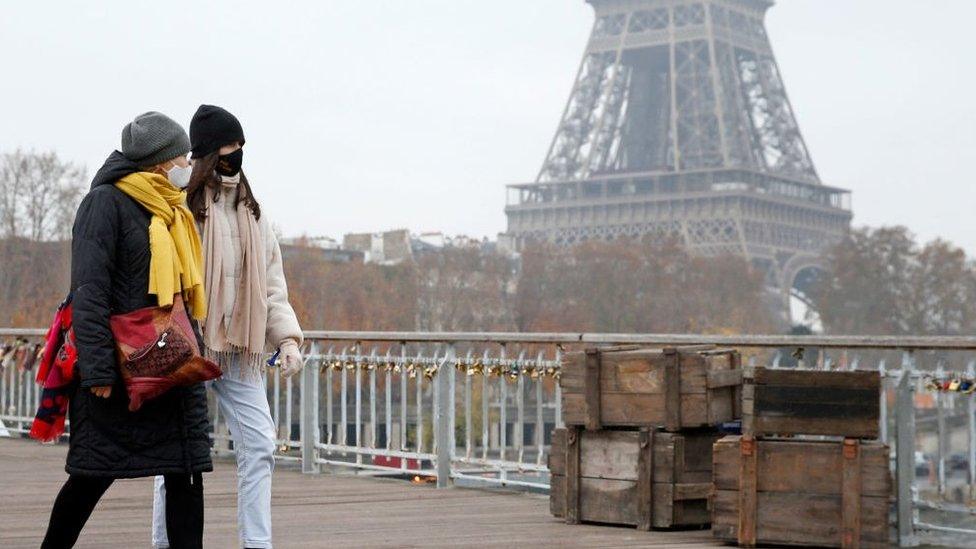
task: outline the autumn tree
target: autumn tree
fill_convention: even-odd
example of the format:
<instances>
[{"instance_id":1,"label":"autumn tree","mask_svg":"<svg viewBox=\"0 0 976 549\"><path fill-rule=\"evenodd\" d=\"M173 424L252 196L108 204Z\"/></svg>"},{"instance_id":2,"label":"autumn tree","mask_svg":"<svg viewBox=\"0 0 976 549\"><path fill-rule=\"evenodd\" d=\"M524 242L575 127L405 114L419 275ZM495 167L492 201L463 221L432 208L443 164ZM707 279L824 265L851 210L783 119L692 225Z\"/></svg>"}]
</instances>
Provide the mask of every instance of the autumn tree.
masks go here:
<instances>
[{"instance_id":1,"label":"autumn tree","mask_svg":"<svg viewBox=\"0 0 976 549\"><path fill-rule=\"evenodd\" d=\"M446 247L439 250L423 253L415 260L418 283L418 306L417 329L427 331L505 331L514 329L511 308L510 293L515 281L514 261L499 253L474 247Z\"/></svg>"},{"instance_id":2,"label":"autumn tree","mask_svg":"<svg viewBox=\"0 0 976 549\"><path fill-rule=\"evenodd\" d=\"M769 312L763 304L764 289L761 275L753 270L744 259L733 257L697 257L691 255L675 240L646 239L642 241L618 240L610 242L589 241L570 248L541 245L530 246L524 253L515 312L518 329L528 331L555 330L605 332L717 332L726 331L751 332L762 331L770 326Z\"/></svg>"},{"instance_id":3,"label":"autumn tree","mask_svg":"<svg viewBox=\"0 0 976 549\"><path fill-rule=\"evenodd\" d=\"M906 227L883 227L879 228L862 228L852 231L848 238L831 249L827 255L828 269L813 285L811 298L827 330L833 333L872 334L956 335L973 333L976 328L976 267L963 250L943 240L936 240L920 246Z\"/></svg>"},{"instance_id":4,"label":"autumn tree","mask_svg":"<svg viewBox=\"0 0 976 549\"><path fill-rule=\"evenodd\" d=\"M354 330L414 330L417 306L416 270L412 265L392 266L365 264L361 261L337 262L326 258L322 249L312 246L289 246L283 260L289 287L290 299L303 326L309 329Z\"/></svg>"}]
</instances>

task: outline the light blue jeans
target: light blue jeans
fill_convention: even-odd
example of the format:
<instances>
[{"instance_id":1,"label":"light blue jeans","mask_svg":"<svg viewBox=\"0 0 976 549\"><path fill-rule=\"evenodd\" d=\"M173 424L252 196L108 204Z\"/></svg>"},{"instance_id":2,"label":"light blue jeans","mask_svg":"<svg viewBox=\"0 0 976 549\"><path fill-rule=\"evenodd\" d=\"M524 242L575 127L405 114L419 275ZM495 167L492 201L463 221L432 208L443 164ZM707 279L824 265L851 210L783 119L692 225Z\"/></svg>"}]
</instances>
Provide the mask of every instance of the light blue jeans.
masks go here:
<instances>
[{"instance_id":1,"label":"light blue jeans","mask_svg":"<svg viewBox=\"0 0 976 549\"><path fill-rule=\"evenodd\" d=\"M276 433L268 402L264 375L242 377L235 363L222 377L209 384L216 394L221 415L227 423L236 450L238 486L238 532L242 547L266 549L272 549L271 493ZM166 530L165 511L165 488L161 476L155 479L152 534L154 548L169 548Z\"/></svg>"}]
</instances>

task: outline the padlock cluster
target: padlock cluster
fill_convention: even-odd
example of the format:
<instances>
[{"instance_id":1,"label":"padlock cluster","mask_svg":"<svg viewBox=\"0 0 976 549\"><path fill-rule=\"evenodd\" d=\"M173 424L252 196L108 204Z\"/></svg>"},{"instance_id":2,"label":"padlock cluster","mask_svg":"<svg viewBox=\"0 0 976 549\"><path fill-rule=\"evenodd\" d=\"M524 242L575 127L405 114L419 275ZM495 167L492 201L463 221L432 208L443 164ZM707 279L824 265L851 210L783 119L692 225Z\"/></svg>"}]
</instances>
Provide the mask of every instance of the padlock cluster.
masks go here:
<instances>
[{"instance_id":1,"label":"padlock cluster","mask_svg":"<svg viewBox=\"0 0 976 549\"><path fill-rule=\"evenodd\" d=\"M932 392L951 392L969 394L976 392L976 380L967 378L952 378L942 379L941 378L925 378L924 385L925 389Z\"/></svg>"},{"instance_id":2,"label":"padlock cluster","mask_svg":"<svg viewBox=\"0 0 976 549\"><path fill-rule=\"evenodd\" d=\"M0 344L0 370L15 368L19 371L31 371L43 354L43 345L39 343L32 343L22 337Z\"/></svg>"},{"instance_id":3,"label":"padlock cluster","mask_svg":"<svg viewBox=\"0 0 976 549\"><path fill-rule=\"evenodd\" d=\"M433 379L444 363L443 359L429 358L386 358L344 355L331 355L323 357L321 369L336 372L381 371L396 374L406 374L411 380L421 376L428 381ZM520 360L466 358L454 360L455 370L470 377L478 376L504 378L511 382L515 382L522 376L535 380L546 377L556 380L560 378L560 369L556 362L540 360Z\"/></svg>"}]
</instances>

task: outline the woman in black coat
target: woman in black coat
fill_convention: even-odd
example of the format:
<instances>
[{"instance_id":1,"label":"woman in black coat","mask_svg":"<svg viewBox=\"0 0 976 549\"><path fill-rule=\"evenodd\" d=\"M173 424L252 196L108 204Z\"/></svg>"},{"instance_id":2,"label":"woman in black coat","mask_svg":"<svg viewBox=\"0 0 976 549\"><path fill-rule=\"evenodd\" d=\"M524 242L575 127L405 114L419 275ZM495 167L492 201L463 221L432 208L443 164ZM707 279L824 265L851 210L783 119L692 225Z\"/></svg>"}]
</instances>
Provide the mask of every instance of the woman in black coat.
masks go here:
<instances>
[{"instance_id":1,"label":"woman in black coat","mask_svg":"<svg viewBox=\"0 0 976 549\"><path fill-rule=\"evenodd\" d=\"M138 411L129 412L126 392L120 376L114 339L108 322L111 316L157 305L157 297L149 293L150 253L149 226L152 215L138 202L119 189L114 183L138 172L151 172L158 185L162 174L175 186L184 187L190 173L186 157L190 147L187 134L176 122L158 113L145 113L123 130L122 152L114 151L94 178L91 189L79 207L73 229L72 258L73 325L78 353L76 383L71 393L69 407L70 435L66 469L70 476L56 499L43 548L72 547L100 497L115 479L164 475L169 498L167 502L167 527L172 549L202 547L203 513L202 472L212 471L206 396L203 384L173 389L145 403Z\"/></svg>"}]
</instances>

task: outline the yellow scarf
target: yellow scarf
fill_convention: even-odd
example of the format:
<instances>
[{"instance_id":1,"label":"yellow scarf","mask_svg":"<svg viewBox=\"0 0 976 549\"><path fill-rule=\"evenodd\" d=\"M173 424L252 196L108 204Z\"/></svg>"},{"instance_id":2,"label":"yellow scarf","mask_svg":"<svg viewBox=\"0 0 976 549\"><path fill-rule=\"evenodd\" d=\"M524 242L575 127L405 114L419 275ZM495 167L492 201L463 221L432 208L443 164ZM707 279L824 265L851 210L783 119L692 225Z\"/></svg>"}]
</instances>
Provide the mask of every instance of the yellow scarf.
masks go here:
<instances>
[{"instance_id":1,"label":"yellow scarf","mask_svg":"<svg viewBox=\"0 0 976 549\"><path fill-rule=\"evenodd\" d=\"M138 202L152 214L149 229L150 250L151 255L148 293L158 296L158 306L164 307L172 305L176 294L181 292L193 318L200 320L206 319L207 305L203 282L203 259L201 243L192 214L185 205L186 193L173 186L165 176L147 172L137 172L124 177L115 184L117 188Z\"/></svg>"}]
</instances>

